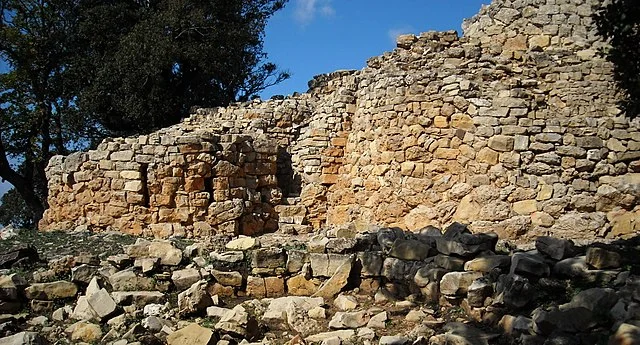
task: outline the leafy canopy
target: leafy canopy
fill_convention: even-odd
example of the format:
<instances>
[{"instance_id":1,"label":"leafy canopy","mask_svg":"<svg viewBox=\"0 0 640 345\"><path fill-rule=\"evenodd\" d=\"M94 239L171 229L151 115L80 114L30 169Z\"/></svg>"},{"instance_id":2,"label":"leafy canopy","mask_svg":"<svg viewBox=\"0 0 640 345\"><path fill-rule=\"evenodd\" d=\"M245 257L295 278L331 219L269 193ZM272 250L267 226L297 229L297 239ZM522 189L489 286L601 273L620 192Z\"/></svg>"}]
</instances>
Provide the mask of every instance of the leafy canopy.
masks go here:
<instances>
[{"instance_id":1,"label":"leafy canopy","mask_svg":"<svg viewBox=\"0 0 640 345\"><path fill-rule=\"evenodd\" d=\"M619 86L626 93L626 97L622 105L627 114L632 117L637 117L640 112L640 7L637 0L612 0L595 15L596 25L599 33L610 42L611 48L604 52L608 60L614 64L614 76Z\"/></svg>"},{"instance_id":2,"label":"leafy canopy","mask_svg":"<svg viewBox=\"0 0 640 345\"><path fill-rule=\"evenodd\" d=\"M289 77L267 60L262 48L266 21L285 4L283 0L0 0L0 57L7 70L0 75L0 177L13 185L15 190L2 200L1 214L20 213L21 207L10 205L26 205L36 221L46 208L47 186L44 167L52 156L91 146L107 136L126 135L147 132L176 123L195 106L212 107L249 99L265 88Z\"/></svg>"}]
</instances>

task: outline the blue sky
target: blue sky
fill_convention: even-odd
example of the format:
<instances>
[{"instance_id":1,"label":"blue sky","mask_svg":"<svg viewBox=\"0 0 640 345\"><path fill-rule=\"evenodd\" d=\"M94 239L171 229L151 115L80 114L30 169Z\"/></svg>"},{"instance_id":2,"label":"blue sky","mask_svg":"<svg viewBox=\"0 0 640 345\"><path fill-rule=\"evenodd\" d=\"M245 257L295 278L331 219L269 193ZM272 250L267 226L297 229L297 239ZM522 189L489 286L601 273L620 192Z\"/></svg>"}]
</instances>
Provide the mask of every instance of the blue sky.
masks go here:
<instances>
[{"instance_id":1,"label":"blue sky","mask_svg":"<svg viewBox=\"0 0 640 345\"><path fill-rule=\"evenodd\" d=\"M267 26L264 50L269 56L269 60L292 74L291 78L264 91L261 95L264 100L274 95L288 95L294 92L307 92L307 83L313 76L341 69L362 69L366 64L366 60L395 48L395 37L400 34L421 32L433 30L456 30L462 35L461 25L464 18L469 18L478 12L482 4L489 4L491 0L290 0L284 9L274 15ZM0 195L10 188L9 183L0 183Z\"/></svg>"},{"instance_id":2,"label":"blue sky","mask_svg":"<svg viewBox=\"0 0 640 345\"><path fill-rule=\"evenodd\" d=\"M331 72L340 69L362 69L366 64L366 60L395 48L395 37L400 34L430 31L456 30L462 35L461 26L463 19L471 17L477 13L483 4L489 4L490 0L293 0L289 0L285 8L272 17L267 27L264 47L269 56L269 60L293 74L289 80L265 90L261 95L264 100L274 95L288 95L294 92L307 92L307 83L314 75Z\"/></svg>"}]
</instances>

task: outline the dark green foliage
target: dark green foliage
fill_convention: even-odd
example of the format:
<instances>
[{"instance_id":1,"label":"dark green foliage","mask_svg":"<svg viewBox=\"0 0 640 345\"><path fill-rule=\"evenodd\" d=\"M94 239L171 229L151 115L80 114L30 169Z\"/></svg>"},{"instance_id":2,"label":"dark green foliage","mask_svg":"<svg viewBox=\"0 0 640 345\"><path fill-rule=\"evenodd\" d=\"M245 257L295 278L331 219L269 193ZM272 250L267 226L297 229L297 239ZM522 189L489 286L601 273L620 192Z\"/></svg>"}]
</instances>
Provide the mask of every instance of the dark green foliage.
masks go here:
<instances>
[{"instance_id":1,"label":"dark green foliage","mask_svg":"<svg viewBox=\"0 0 640 345\"><path fill-rule=\"evenodd\" d=\"M594 17L599 33L610 41L611 48L605 51L607 59L614 64L614 71L616 80L621 89L625 91L627 96L622 105L628 116L636 117L640 112L640 7L636 0L613 0Z\"/></svg>"},{"instance_id":2,"label":"dark green foliage","mask_svg":"<svg viewBox=\"0 0 640 345\"><path fill-rule=\"evenodd\" d=\"M287 78L288 74L278 71L275 65L266 61L262 40L267 19L283 6L285 0L0 0L0 56L9 71L0 75L0 177L13 185L37 220L45 209L47 191L44 173L47 162L52 156L92 146L106 136L125 135L147 132L176 123L195 106L212 107L249 99L265 88Z\"/></svg>"},{"instance_id":3,"label":"dark green foliage","mask_svg":"<svg viewBox=\"0 0 640 345\"><path fill-rule=\"evenodd\" d=\"M19 228L26 229L31 229L35 227L34 218L35 218L32 212L28 207L18 192L14 189L11 189L0 198L0 224L5 225L12 225Z\"/></svg>"},{"instance_id":4,"label":"dark green foliage","mask_svg":"<svg viewBox=\"0 0 640 345\"><path fill-rule=\"evenodd\" d=\"M154 1L141 5L122 0L117 1L99 1L82 10L83 20L78 31L77 44L81 53L72 68L76 76L90 76L83 79L78 95L80 108L94 115L108 131L123 134L145 132L175 123L188 114L190 108L194 106L210 107L224 105L237 100L246 100L268 86L286 79L289 75L277 71L276 66L270 63L264 63L265 55L262 51L262 37L267 19L284 5L282 1L266 0L220 0L210 1L176 0ZM114 33L100 19L114 18L118 32Z\"/></svg>"}]
</instances>

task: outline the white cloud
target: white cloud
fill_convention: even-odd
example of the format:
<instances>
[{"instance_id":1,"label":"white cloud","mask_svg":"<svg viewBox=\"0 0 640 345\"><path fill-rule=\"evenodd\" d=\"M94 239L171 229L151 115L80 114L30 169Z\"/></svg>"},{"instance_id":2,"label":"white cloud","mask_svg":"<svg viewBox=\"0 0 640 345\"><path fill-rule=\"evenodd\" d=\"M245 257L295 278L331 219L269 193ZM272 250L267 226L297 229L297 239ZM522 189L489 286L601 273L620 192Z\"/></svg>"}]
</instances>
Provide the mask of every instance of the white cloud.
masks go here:
<instances>
[{"instance_id":1,"label":"white cloud","mask_svg":"<svg viewBox=\"0 0 640 345\"><path fill-rule=\"evenodd\" d=\"M335 15L335 10L332 5L330 0L296 0L295 2L294 17L296 21L302 25L306 25L312 22L318 15L328 17Z\"/></svg>"},{"instance_id":2,"label":"white cloud","mask_svg":"<svg viewBox=\"0 0 640 345\"><path fill-rule=\"evenodd\" d=\"M406 26L404 27L392 28L387 31L387 32L388 37L395 46L397 38L399 35L412 33L414 32L413 28Z\"/></svg>"}]
</instances>

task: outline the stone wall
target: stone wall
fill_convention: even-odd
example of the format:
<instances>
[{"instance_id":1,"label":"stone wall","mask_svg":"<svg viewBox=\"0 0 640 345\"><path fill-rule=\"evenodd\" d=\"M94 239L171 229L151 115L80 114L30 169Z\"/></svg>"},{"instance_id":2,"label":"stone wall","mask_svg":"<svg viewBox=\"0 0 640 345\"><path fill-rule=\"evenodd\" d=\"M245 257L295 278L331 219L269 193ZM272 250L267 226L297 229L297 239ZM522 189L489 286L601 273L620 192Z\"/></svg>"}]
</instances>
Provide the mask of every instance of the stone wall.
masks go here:
<instances>
[{"instance_id":1,"label":"stone wall","mask_svg":"<svg viewBox=\"0 0 640 345\"><path fill-rule=\"evenodd\" d=\"M496 0L464 24L465 34L461 39L455 32L433 32L399 37L397 50L369 60L361 71L341 71L314 78L307 93L279 100L259 101L217 109L201 110L180 124L160 132L179 140L181 135L224 138L228 133L243 137L255 151L261 150L254 140L261 136L274 142L263 158L269 183L260 185L261 189L246 188L228 200L242 200L262 205L255 216L252 205L245 206L245 215L252 215L251 231L246 231L241 217L233 231L248 233L274 230L270 218L285 232L308 232L326 225L354 226L358 231L374 224L399 227L415 231L431 224L440 228L454 221L467 222L474 231L499 233L501 237L525 239L540 235L581 238L628 235L640 228L638 200L640 196L640 121L623 114L617 105L621 97L614 83L611 64L596 53L607 44L597 36L591 17L601 4L601 0ZM170 225L174 228L204 226L211 217L190 209L183 217L161 219L158 205L131 203L110 221L95 222L91 207L74 207L85 184L87 198L95 198L105 188L67 178L76 168L71 157L55 157L50 164L50 186L50 206L41 225L43 229L66 228L84 223L104 227L110 225L130 233L129 224L118 219L144 214L148 221L140 221L141 229ZM174 164L165 152L146 163L148 188L161 164ZM113 143L103 143L93 155L110 155L84 164L93 172L102 159L115 160L106 149ZM215 177L203 175L204 185L210 185L207 210L220 186L209 182ZM187 168L179 178L182 184L191 176ZM115 170L130 170L125 159ZM254 180L257 175L247 172L239 178ZM122 186L110 185L116 195L121 195ZM166 237L170 232L150 231L158 237ZM126 145L143 139L128 139L118 139ZM233 166L243 165L241 161L227 160ZM228 231L214 226L212 232Z\"/></svg>"}]
</instances>

